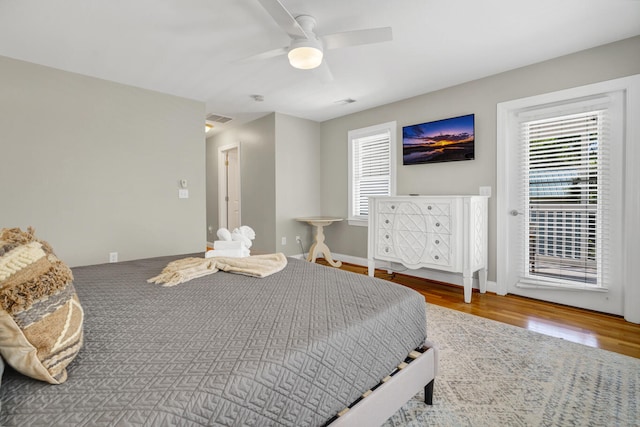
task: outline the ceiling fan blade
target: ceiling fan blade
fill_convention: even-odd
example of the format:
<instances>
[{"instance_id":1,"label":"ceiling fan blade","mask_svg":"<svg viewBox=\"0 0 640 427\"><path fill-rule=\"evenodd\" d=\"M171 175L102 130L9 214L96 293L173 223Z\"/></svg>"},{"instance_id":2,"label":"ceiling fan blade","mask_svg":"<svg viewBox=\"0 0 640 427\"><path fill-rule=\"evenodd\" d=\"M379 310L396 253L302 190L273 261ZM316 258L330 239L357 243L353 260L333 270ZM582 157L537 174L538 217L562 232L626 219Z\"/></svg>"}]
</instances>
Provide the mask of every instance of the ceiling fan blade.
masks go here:
<instances>
[{"instance_id":1,"label":"ceiling fan blade","mask_svg":"<svg viewBox=\"0 0 640 427\"><path fill-rule=\"evenodd\" d=\"M257 60L264 60L287 54L289 49L288 47L279 48L267 51L237 60L240 62L252 61Z\"/></svg>"},{"instance_id":2,"label":"ceiling fan blade","mask_svg":"<svg viewBox=\"0 0 640 427\"><path fill-rule=\"evenodd\" d=\"M312 70L316 78L318 78L323 84L327 84L333 82L334 78L332 73L329 68L325 60L323 60L321 64L316 68Z\"/></svg>"},{"instance_id":3,"label":"ceiling fan blade","mask_svg":"<svg viewBox=\"0 0 640 427\"><path fill-rule=\"evenodd\" d=\"M257 0L281 28L292 38L310 38L310 35L306 33L296 20L279 0Z\"/></svg>"},{"instance_id":4,"label":"ceiling fan blade","mask_svg":"<svg viewBox=\"0 0 640 427\"><path fill-rule=\"evenodd\" d=\"M376 28L343 32L330 34L320 37L323 42L325 49L333 49L352 46L390 41L392 40L392 27L382 27L380 28Z\"/></svg>"}]
</instances>

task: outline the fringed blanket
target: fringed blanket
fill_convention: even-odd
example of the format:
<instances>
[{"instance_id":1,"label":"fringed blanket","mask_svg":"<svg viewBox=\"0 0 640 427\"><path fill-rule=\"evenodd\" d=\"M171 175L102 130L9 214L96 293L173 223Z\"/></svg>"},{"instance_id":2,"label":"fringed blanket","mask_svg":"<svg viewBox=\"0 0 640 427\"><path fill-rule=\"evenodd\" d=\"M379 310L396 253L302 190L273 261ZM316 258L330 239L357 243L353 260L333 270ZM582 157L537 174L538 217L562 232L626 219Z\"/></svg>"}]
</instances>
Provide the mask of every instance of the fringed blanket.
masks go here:
<instances>
[{"instance_id":1,"label":"fringed blanket","mask_svg":"<svg viewBox=\"0 0 640 427\"><path fill-rule=\"evenodd\" d=\"M287 265L287 260L283 253L273 253L275 254L258 255L241 258L222 257L204 258L191 257L178 260L169 263L162 271L159 275L147 280L150 283L163 284L163 286L173 286L196 278L215 273L220 270L227 272L246 275L258 278L262 278L280 271Z\"/></svg>"}]
</instances>

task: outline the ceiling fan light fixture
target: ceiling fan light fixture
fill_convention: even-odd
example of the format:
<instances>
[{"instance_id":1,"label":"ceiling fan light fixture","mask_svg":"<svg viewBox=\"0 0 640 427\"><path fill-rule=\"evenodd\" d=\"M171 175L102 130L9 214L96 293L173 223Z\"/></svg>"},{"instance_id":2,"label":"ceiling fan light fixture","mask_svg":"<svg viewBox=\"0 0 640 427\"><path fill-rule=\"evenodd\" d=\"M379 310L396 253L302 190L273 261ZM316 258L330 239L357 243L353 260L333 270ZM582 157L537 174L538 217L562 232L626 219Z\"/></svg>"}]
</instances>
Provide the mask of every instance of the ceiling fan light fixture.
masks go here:
<instances>
[{"instance_id":1,"label":"ceiling fan light fixture","mask_svg":"<svg viewBox=\"0 0 640 427\"><path fill-rule=\"evenodd\" d=\"M323 57L323 52L319 47L308 44L304 44L300 43L295 45L289 50L288 57L290 64L295 68L306 70L316 68L321 64Z\"/></svg>"}]
</instances>

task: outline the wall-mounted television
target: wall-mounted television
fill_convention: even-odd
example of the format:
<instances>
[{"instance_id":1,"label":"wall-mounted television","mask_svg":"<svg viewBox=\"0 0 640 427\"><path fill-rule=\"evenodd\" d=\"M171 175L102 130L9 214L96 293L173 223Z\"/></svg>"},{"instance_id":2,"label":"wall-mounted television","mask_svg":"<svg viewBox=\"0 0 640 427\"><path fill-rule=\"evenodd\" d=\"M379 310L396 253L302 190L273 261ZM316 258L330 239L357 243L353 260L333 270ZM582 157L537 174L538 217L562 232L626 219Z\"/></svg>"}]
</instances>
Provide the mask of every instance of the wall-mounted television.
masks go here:
<instances>
[{"instance_id":1,"label":"wall-mounted television","mask_svg":"<svg viewBox=\"0 0 640 427\"><path fill-rule=\"evenodd\" d=\"M408 165L465 160L473 160L475 155L474 148L474 114L412 125L403 127L403 165Z\"/></svg>"}]
</instances>

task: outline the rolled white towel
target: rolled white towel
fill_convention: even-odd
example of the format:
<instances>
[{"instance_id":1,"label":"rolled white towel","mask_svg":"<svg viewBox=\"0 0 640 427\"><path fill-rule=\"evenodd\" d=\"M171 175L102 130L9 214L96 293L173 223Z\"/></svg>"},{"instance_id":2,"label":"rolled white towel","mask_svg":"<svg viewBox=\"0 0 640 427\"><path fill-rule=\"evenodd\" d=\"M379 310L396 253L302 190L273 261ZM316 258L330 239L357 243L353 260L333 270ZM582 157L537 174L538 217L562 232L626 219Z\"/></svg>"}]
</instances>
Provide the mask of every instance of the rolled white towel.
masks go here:
<instances>
[{"instance_id":1,"label":"rolled white towel","mask_svg":"<svg viewBox=\"0 0 640 427\"><path fill-rule=\"evenodd\" d=\"M242 235L243 235L251 240L254 240L256 236L255 232L251 227L245 225L241 226L237 229Z\"/></svg>"},{"instance_id":2,"label":"rolled white towel","mask_svg":"<svg viewBox=\"0 0 640 427\"><path fill-rule=\"evenodd\" d=\"M231 241L231 233L228 229L224 228L219 228L221 229L218 229L216 235L217 233L218 238L223 241Z\"/></svg>"},{"instance_id":3,"label":"rolled white towel","mask_svg":"<svg viewBox=\"0 0 640 427\"><path fill-rule=\"evenodd\" d=\"M252 246L252 241L248 238L239 233L238 233L234 231L231 235L232 241L238 242L242 244L244 247L249 248Z\"/></svg>"},{"instance_id":4,"label":"rolled white towel","mask_svg":"<svg viewBox=\"0 0 640 427\"><path fill-rule=\"evenodd\" d=\"M239 249L241 249L244 247L241 241L232 241L216 240L218 241L214 241L214 249L217 250Z\"/></svg>"},{"instance_id":5,"label":"rolled white towel","mask_svg":"<svg viewBox=\"0 0 640 427\"><path fill-rule=\"evenodd\" d=\"M205 258L220 257L241 258L250 256L250 251L246 248L239 249L234 249L210 250L205 253Z\"/></svg>"}]
</instances>

